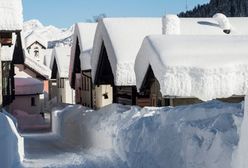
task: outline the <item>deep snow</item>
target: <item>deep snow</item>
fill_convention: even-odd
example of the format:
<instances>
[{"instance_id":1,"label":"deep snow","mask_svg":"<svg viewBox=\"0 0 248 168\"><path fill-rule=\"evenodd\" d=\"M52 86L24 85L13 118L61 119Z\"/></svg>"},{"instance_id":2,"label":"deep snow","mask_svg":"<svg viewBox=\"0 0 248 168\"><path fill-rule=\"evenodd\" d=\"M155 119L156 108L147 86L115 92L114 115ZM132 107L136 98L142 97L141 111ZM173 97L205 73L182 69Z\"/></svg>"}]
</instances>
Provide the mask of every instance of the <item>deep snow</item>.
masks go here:
<instances>
[{"instance_id":1,"label":"deep snow","mask_svg":"<svg viewBox=\"0 0 248 168\"><path fill-rule=\"evenodd\" d=\"M25 142L26 158L24 164L25 167L93 167L100 167L155 168L219 168L221 167L231 168L232 159L239 141L239 135L243 114L243 104L230 104L217 101L211 101L205 103L173 108L169 107L157 108L148 107L141 109L139 107L119 105L115 104L104 107L98 111L94 111L78 105L72 105L55 109L53 112L53 134L46 134L41 137L34 135L25 135Z\"/></svg>"}]
</instances>

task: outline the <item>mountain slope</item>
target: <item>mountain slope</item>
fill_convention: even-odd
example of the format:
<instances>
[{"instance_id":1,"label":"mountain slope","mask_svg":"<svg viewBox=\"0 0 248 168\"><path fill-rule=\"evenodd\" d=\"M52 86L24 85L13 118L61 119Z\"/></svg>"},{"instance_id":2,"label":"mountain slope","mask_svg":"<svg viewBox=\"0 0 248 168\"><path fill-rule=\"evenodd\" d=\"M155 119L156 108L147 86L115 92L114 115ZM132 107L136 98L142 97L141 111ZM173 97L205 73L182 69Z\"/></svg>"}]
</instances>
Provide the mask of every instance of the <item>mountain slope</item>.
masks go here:
<instances>
[{"instance_id":1,"label":"mountain slope","mask_svg":"<svg viewBox=\"0 0 248 168\"><path fill-rule=\"evenodd\" d=\"M43 37L44 38L48 41L48 48L52 48L59 45L71 45L72 39L72 35L74 30L74 26L69 27L71 28L65 29L60 29L56 27L49 25L51 26L44 26L40 21L36 20L30 20L26 22L24 22L23 29L23 34L24 38L31 34L36 33Z\"/></svg>"}]
</instances>

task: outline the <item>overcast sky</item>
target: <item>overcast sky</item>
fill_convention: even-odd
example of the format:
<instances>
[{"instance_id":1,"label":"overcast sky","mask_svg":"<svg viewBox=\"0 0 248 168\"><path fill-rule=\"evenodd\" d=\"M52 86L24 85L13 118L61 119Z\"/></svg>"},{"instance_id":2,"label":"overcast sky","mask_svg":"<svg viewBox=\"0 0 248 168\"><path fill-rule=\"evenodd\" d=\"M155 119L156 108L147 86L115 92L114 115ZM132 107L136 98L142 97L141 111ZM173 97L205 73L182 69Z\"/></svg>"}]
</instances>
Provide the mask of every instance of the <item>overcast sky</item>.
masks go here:
<instances>
[{"instance_id":1,"label":"overcast sky","mask_svg":"<svg viewBox=\"0 0 248 168\"><path fill-rule=\"evenodd\" d=\"M53 25L62 28L68 27L77 22L83 22L99 14L104 13L109 17L126 17L130 16L141 17L145 17L149 16L154 17L159 17L167 13L177 14L181 11L185 11L186 7L186 1L188 5L188 9L192 9L195 5L199 4L203 4L209 2L209 0L23 0L24 6L24 20L36 19L40 20L43 24L48 25Z\"/></svg>"}]
</instances>

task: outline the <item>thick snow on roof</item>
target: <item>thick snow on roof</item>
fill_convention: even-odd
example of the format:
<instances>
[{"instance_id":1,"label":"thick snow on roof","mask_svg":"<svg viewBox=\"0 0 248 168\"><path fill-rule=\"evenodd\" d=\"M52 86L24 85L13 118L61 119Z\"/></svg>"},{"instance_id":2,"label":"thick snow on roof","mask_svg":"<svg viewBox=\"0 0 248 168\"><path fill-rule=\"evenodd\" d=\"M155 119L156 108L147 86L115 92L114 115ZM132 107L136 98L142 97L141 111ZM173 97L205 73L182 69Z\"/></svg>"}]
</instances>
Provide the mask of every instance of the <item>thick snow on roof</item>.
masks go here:
<instances>
[{"instance_id":1,"label":"thick snow on roof","mask_svg":"<svg viewBox=\"0 0 248 168\"><path fill-rule=\"evenodd\" d=\"M63 46L59 47L56 47L53 52L51 61L50 68L53 69L53 64L55 63L55 59L56 60L58 71L59 77L62 78L69 78L69 69L70 57L71 47L69 46Z\"/></svg>"},{"instance_id":2,"label":"thick snow on roof","mask_svg":"<svg viewBox=\"0 0 248 168\"><path fill-rule=\"evenodd\" d=\"M25 42L26 48L30 47L33 43L37 42L41 44L43 47L47 48L48 43L46 39L45 39L37 33L30 33L29 35L25 37Z\"/></svg>"},{"instance_id":3,"label":"thick snow on roof","mask_svg":"<svg viewBox=\"0 0 248 168\"><path fill-rule=\"evenodd\" d=\"M93 80L94 81L98 64L102 44L103 42L105 46L108 54L108 59L109 59L114 76L114 80L116 85L135 85L134 62L139 49L145 36L152 34L162 34L162 23L161 18L106 18L98 23L92 56L92 60L91 60Z\"/></svg>"},{"instance_id":4,"label":"thick snow on roof","mask_svg":"<svg viewBox=\"0 0 248 168\"><path fill-rule=\"evenodd\" d=\"M204 35L200 36L154 35L146 38L143 43L136 60L135 67L137 82L137 88L140 89L146 73L150 64L157 80L159 81L162 95L167 96L192 96L197 97L203 100L208 100L216 98L229 97L233 95L243 95L248 93L247 85L248 79L248 52L247 48L248 44L248 36L208 36Z\"/></svg>"},{"instance_id":5,"label":"thick snow on roof","mask_svg":"<svg viewBox=\"0 0 248 168\"><path fill-rule=\"evenodd\" d=\"M13 59L14 50L16 42L17 36L15 33L12 34L13 38L12 36L13 45L9 46L11 47L7 46L2 46L1 49L1 60L4 61L12 61Z\"/></svg>"},{"instance_id":6,"label":"thick snow on roof","mask_svg":"<svg viewBox=\"0 0 248 168\"><path fill-rule=\"evenodd\" d=\"M102 43L103 42L106 48L113 73L114 77L114 81L116 85L135 85L136 83L134 69L134 62L143 40L145 36L155 34L162 34L162 18L106 18L99 22L97 29L95 38L91 64L92 64L92 71L93 80L94 82ZM223 31L216 19L212 18L180 18L180 35L226 35ZM231 34L248 34L248 30L246 28L248 25L248 18L228 18L230 22L231 26Z\"/></svg>"},{"instance_id":7,"label":"thick snow on roof","mask_svg":"<svg viewBox=\"0 0 248 168\"><path fill-rule=\"evenodd\" d=\"M51 71L50 68L39 62L32 58L26 50L25 51L25 63L24 61L25 65L26 65L38 73L43 76L47 79L49 79L51 75Z\"/></svg>"},{"instance_id":8,"label":"thick snow on roof","mask_svg":"<svg viewBox=\"0 0 248 168\"><path fill-rule=\"evenodd\" d=\"M22 30L23 22L23 17L22 0L0 0L0 14L1 18L0 23L0 31L17 31Z\"/></svg>"},{"instance_id":9,"label":"thick snow on roof","mask_svg":"<svg viewBox=\"0 0 248 168\"><path fill-rule=\"evenodd\" d=\"M77 43L77 41L80 48L80 56L81 70L90 70L91 68L91 56L93 45L97 24L98 23L77 23L75 26L73 38L73 42L72 46L70 62L70 70L69 77L71 81L71 74L73 69L75 57Z\"/></svg>"},{"instance_id":10,"label":"thick snow on roof","mask_svg":"<svg viewBox=\"0 0 248 168\"><path fill-rule=\"evenodd\" d=\"M43 84L44 83L36 79L32 78L19 77L15 77L15 94L18 95L25 95L36 94L43 93L43 88L44 88Z\"/></svg>"}]
</instances>

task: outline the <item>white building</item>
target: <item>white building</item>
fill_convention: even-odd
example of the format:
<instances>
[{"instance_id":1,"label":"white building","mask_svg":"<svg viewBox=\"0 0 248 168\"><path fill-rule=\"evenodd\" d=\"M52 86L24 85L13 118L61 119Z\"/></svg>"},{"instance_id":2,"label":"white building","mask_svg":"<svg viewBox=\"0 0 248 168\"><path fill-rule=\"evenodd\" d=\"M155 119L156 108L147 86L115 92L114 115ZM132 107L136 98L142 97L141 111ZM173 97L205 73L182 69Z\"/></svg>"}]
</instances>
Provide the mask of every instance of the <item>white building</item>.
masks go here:
<instances>
[{"instance_id":1,"label":"white building","mask_svg":"<svg viewBox=\"0 0 248 168\"><path fill-rule=\"evenodd\" d=\"M57 98L57 102L62 103L74 104L75 102L75 91L70 87L69 80L69 69L70 57L71 47L67 46L62 46L64 47L55 47L53 52L52 57L50 64L50 68L52 69L51 81L50 79L49 88L50 98Z\"/></svg>"},{"instance_id":2,"label":"white building","mask_svg":"<svg viewBox=\"0 0 248 168\"><path fill-rule=\"evenodd\" d=\"M149 97L153 106L170 105L172 106L200 102L200 100L208 100L218 98L229 98L223 100L232 102L243 101L243 96L247 91L243 80L246 80L248 74L241 72L246 68L247 54L245 49L248 43L247 30L245 27L248 25L248 18L226 18L223 14L218 14L211 18L191 18L183 19L173 15L169 15L163 18L163 31L164 35L149 35L144 40L135 62L136 82L137 88L140 93Z\"/></svg>"},{"instance_id":3,"label":"white building","mask_svg":"<svg viewBox=\"0 0 248 168\"><path fill-rule=\"evenodd\" d=\"M71 52L70 65L70 70L69 74L70 84L73 89L75 89L75 97L76 103L89 107L94 108L99 108L113 102L103 98L102 86L97 86L93 85L91 78L91 60L93 44L94 39L97 25L97 23L77 23L74 30L73 43ZM105 87L104 90L105 92Z\"/></svg>"},{"instance_id":4,"label":"white building","mask_svg":"<svg viewBox=\"0 0 248 168\"><path fill-rule=\"evenodd\" d=\"M31 57L37 61L37 62L41 62L43 64L45 59L46 51L48 43L44 38L37 33L30 33L29 35L25 37L25 43L27 51L30 56Z\"/></svg>"}]
</instances>

